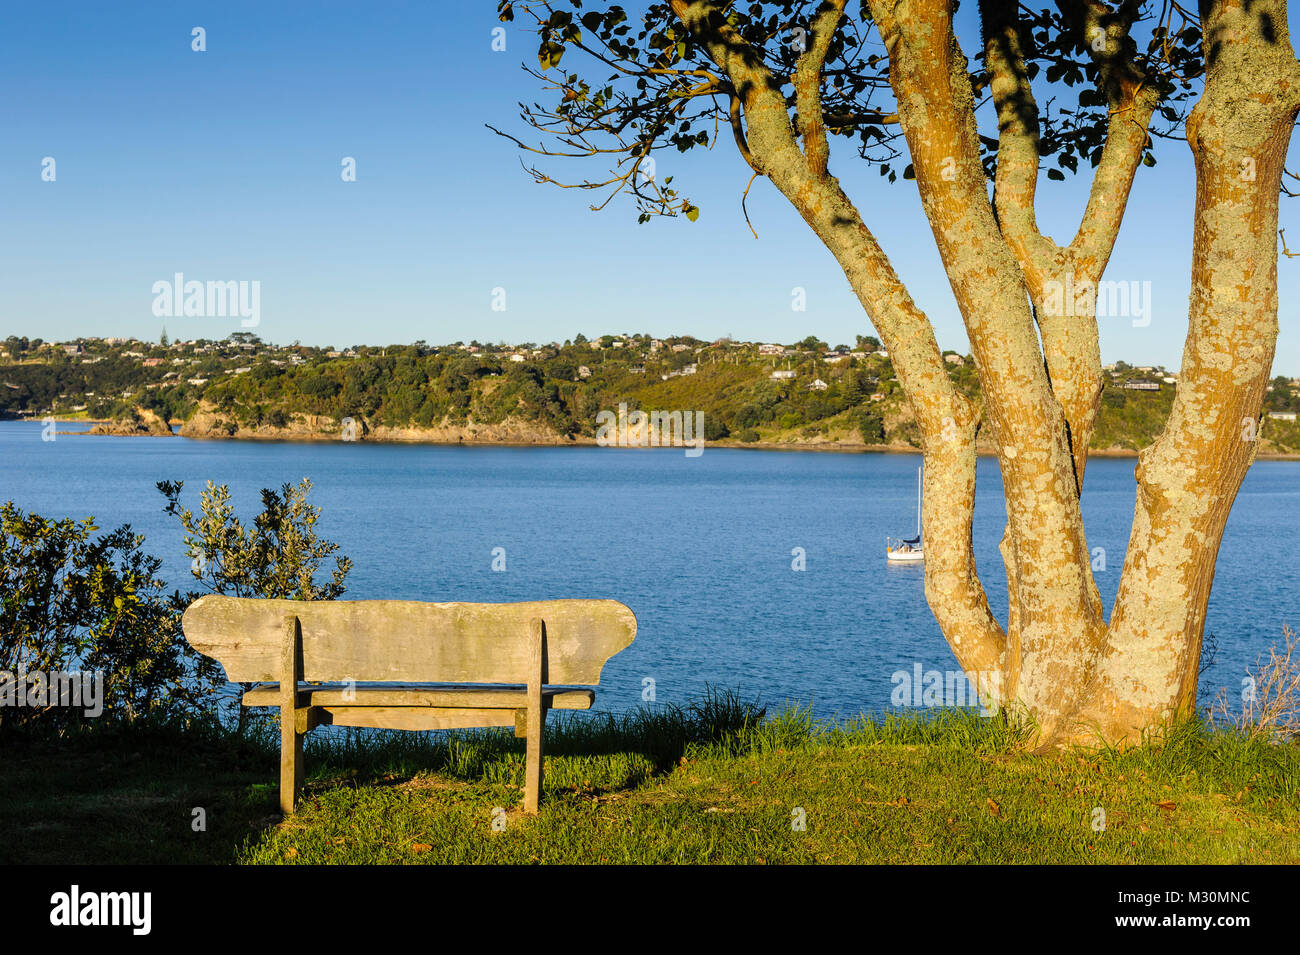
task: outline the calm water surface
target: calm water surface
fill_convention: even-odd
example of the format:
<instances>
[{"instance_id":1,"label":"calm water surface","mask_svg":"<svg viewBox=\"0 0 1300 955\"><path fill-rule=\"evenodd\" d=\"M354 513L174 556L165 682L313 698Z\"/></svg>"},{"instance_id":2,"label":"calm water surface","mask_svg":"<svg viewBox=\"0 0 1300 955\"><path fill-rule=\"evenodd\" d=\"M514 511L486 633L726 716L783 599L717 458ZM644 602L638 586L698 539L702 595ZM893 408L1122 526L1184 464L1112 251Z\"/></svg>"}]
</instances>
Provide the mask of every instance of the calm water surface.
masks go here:
<instances>
[{"instance_id":1,"label":"calm water surface","mask_svg":"<svg viewBox=\"0 0 1300 955\"><path fill-rule=\"evenodd\" d=\"M227 483L245 521L260 509L259 490L310 477L322 516L317 530L354 560L347 597L512 602L563 597L610 597L628 604L640 621L636 642L606 665L595 707L617 711L641 704L643 678L653 678L658 702L684 703L699 696L707 683L735 688L772 704L798 699L826 717L888 708L894 671L957 668L924 600L921 567L886 564L883 538L914 530L917 456L708 449L696 459L677 451L580 448L477 448L329 443L312 444L190 441L186 439L59 436L42 442L40 423L2 422L0 426L0 498L46 516L94 516L102 529L128 522L165 561L164 576L175 586L188 586L188 565L178 524L163 513L157 480L185 480L184 503L195 511L204 482ZM1220 685L1238 686L1245 667L1280 636L1283 622L1297 624L1295 598L1300 589L1300 462L1264 462L1254 464L1235 504L1220 552L1206 630L1217 636L1220 653L1202 681L1202 697ZM1134 506L1133 459L1098 459L1090 462L1083 501L1090 546L1105 548L1106 570L1096 575L1108 608L1115 595ZM994 612L1006 622L1006 586L997 545L1005 520L997 462L980 459L974 533L978 565ZM506 550L506 572L492 572L492 551ZM806 571L791 570L796 546L806 551Z\"/></svg>"}]
</instances>

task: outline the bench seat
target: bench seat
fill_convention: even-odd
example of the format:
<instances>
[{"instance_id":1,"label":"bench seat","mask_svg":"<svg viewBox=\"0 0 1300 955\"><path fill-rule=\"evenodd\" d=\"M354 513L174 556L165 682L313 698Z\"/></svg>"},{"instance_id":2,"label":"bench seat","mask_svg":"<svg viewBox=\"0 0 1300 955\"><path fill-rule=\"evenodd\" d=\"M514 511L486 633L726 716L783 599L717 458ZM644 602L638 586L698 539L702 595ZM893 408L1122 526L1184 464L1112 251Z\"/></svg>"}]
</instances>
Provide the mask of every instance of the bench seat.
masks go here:
<instances>
[{"instance_id":1,"label":"bench seat","mask_svg":"<svg viewBox=\"0 0 1300 955\"><path fill-rule=\"evenodd\" d=\"M519 709L527 706L527 689L526 685L508 686L482 686L390 683L352 686L337 683L322 685L299 684L297 700L298 707L323 706L404 706L494 709ZM586 710L593 705L595 693L592 689L563 687L542 687L542 697L550 709ZM242 700L244 706L281 706L282 700L279 683L269 683L256 686L245 693Z\"/></svg>"}]
</instances>

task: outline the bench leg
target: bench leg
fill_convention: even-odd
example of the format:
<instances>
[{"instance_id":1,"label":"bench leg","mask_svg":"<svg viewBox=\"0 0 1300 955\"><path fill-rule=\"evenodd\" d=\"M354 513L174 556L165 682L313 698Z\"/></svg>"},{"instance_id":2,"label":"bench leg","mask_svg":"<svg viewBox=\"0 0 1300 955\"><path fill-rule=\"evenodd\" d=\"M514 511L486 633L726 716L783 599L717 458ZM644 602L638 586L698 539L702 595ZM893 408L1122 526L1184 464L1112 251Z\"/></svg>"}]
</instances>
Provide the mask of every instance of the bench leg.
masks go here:
<instances>
[{"instance_id":1,"label":"bench leg","mask_svg":"<svg viewBox=\"0 0 1300 955\"><path fill-rule=\"evenodd\" d=\"M285 815L293 814L297 794L304 778L303 755L303 735L309 728L307 719L300 728L297 689L303 675L302 641L301 624L295 614L286 617L286 631L281 673L280 694L281 749L280 808Z\"/></svg>"},{"instance_id":2,"label":"bench leg","mask_svg":"<svg viewBox=\"0 0 1300 955\"><path fill-rule=\"evenodd\" d=\"M293 814L295 806L296 798L304 780L303 735L296 731L294 710L281 707L281 760L280 783L280 809L286 815Z\"/></svg>"},{"instance_id":3,"label":"bench leg","mask_svg":"<svg viewBox=\"0 0 1300 955\"><path fill-rule=\"evenodd\" d=\"M525 813L534 813L538 812L543 775L543 744L545 712L540 705L535 708L531 704L528 711L527 726L524 808Z\"/></svg>"},{"instance_id":4,"label":"bench leg","mask_svg":"<svg viewBox=\"0 0 1300 955\"><path fill-rule=\"evenodd\" d=\"M526 709L526 753L524 811L528 813L538 813L543 775L543 750L544 724L546 709L543 702L542 689L547 676L546 667L545 631L543 620L539 618L530 621L530 659Z\"/></svg>"}]
</instances>

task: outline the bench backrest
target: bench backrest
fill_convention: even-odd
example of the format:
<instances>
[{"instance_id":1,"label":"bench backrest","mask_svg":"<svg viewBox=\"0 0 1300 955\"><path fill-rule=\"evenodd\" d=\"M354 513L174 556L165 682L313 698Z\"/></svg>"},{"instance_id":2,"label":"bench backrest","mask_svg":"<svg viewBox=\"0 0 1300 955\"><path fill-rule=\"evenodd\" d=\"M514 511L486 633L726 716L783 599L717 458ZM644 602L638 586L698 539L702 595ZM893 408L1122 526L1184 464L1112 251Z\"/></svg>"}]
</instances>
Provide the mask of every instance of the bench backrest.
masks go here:
<instances>
[{"instance_id":1,"label":"bench backrest","mask_svg":"<svg viewBox=\"0 0 1300 955\"><path fill-rule=\"evenodd\" d=\"M636 617L626 605L608 599L574 599L495 604L477 603L436 603L388 600L320 601L238 598L207 594L189 606L182 617L185 636L194 649L221 662L231 682L279 682L283 668L287 621L296 615L301 625L302 679L313 681L528 684L531 622L540 617L545 629L545 683L596 685L606 660L632 643L636 632Z\"/></svg>"}]
</instances>

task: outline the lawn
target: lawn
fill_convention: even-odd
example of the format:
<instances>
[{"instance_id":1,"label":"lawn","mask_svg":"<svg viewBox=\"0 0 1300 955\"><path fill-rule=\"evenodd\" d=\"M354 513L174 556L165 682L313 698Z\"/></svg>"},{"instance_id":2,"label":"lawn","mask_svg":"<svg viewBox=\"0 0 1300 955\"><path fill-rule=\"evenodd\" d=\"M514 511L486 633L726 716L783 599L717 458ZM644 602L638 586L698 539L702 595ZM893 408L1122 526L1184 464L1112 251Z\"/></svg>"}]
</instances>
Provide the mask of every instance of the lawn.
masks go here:
<instances>
[{"instance_id":1,"label":"lawn","mask_svg":"<svg viewBox=\"0 0 1300 955\"><path fill-rule=\"evenodd\" d=\"M1040 757L1023 752L1013 730L968 711L823 724L798 707L770 715L728 693L716 693L689 708L657 707L617 718L593 714L551 714L543 808L534 818L519 813L524 744L505 731L426 734L367 731L308 738L308 782L296 816L282 821L275 807L278 755L269 732L238 740L210 729L110 728L65 739L18 738L5 744L0 782L0 862L405 863L1300 863L1300 745L1265 743L1195 722L1178 728L1163 741L1125 752L1073 750Z\"/></svg>"}]
</instances>

